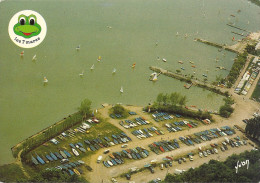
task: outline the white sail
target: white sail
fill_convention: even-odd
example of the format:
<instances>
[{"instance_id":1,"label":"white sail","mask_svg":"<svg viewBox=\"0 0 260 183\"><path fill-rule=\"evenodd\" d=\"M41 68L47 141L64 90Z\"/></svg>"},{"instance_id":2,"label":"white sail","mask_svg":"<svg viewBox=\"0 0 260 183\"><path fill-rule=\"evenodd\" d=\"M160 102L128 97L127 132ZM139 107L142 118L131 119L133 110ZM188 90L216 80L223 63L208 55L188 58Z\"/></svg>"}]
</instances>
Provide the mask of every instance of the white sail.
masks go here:
<instances>
[{"instance_id":1,"label":"white sail","mask_svg":"<svg viewBox=\"0 0 260 183\"><path fill-rule=\"evenodd\" d=\"M117 72L116 71L115 67L112 72L113 73Z\"/></svg>"},{"instance_id":2,"label":"white sail","mask_svg":"<svg viewBox=\"0 0 260 183\"><path fill-rule=\"evenodd\" d=\"M155 81L157 81L158 77L157 79L157 74L154 74L154 76L152 80Z\"/></svg>"},{"instance_id":3,"label":"white sail","mask_svg":"<svg viewBox=\"0 0 260 183\"><path fill-rule=\"evenodd\" d=\"M80 46L79 44L76 48L76 50L80 50Z\"/></svg>"},{"instance_id":4,"label":"white sail","mask_svg":"<svg viewBox=\"0 0 260 183\"><path fill-rule=\"evenodd\" d=\"M94 63L91 68L92 71L94 68Z\"/></svg>"},{"instance_id":5,"label":"white sail","mask_svg":"<svg viewBox=\"0 0 260 183\"><path fill-rule=\"evenodd\" d=\"M35 61L37 58L36 59L36 54L35 54L32 59L33 60Z\"/></svg>"},{"instance_id":6,"label":"white sail","mask_svg":"<svg viewBox=\"0 0 260 183\"><path fill-rule=\"evenodd\" d=\"M120 92L123 93L123 87L121 87Z\"/></svg>"},{"instance_id":7,"label":"white sail","mask_svg":"<svg viewBox=\"0 0 260 183\"><path fill-rule=\"evenodd\" d=\"M83 72L78 75L82 77L84 75L84 71L81 71Z\"/></svg>"},{"instance_id":8,"label":"white sail","mask_svg":"<svg viewBox=\"0 0 260 183\"><path fill-rule=\"evenodd\" d=\"M45 75L43 82L46 83L48 82L48 80Z\"/></svg>"}]
</instances>

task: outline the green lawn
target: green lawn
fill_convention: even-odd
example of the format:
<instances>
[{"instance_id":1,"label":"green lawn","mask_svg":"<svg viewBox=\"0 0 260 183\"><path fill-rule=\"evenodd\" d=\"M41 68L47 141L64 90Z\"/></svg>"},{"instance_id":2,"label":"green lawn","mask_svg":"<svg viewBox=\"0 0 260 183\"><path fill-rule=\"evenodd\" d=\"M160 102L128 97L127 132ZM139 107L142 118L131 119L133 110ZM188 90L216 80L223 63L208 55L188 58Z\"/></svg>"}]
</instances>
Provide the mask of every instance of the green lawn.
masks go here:
<instances>
[{"instance_id":1,"label":"green lawn","mask_svg":"<svg viewBox=\"0 0 260 183\"><path fill-rule=\"evenodd\" d=\"M18 165L14 163L10 164L0 166L0 181L3 182L17 182L17 180L25 179L26 178L24 174Z\"/></svg>"},{"instance_id":2,"label":"green lawn","mask_svg":"<svg viewBox=\"0 0 260 183\"><path fill-rule=\"evenodd\" d=\"M75 137L67 137L62 140L61 140L57 138L54 138L60 142L59 144L55 145L51 142L46 142L45 144L38 147L26 155L26 161L28 164L32 164L31 160L31 156L32 154L35 158L35 153L37 153L42 158L46 159L45 156L48 153L53 152L59 152L59 149L66 149L71 155L72 153L71 149L69 145L70 143L74 143L80 142L85 146L84 140L87 139L92 139L100 137L103 141L103 137L106 136L110 138L112 134L117 134L122 132L122 131L113 125L104 120L101 119L99 124L91 124L92 127L89 129L89 133L83 133L79 132L75 134L77 136ZM60 161L54 161L44 165L37 165L35 168L40 170L41 169L57 166L61 164ZM82 153L78 156L77 157L73 155L70 159L70 163L76 160L82 159L83 157L90 156L96 152L90 151L85 152L87 153ZM70 129L74 129L77 128L80 124L79 124Z\"/></svg>"},{"instance_id":3,"label":"green lawn","mask_svg":"<svg viewBox=\"0 0 260 183\"><path fill-rule=\"evenodd\" d=\"M251 97L252 99L253 97L256 101L260 102L260 79L259 79L256 86L254 91Z\"/></svg>"}]
</instances>

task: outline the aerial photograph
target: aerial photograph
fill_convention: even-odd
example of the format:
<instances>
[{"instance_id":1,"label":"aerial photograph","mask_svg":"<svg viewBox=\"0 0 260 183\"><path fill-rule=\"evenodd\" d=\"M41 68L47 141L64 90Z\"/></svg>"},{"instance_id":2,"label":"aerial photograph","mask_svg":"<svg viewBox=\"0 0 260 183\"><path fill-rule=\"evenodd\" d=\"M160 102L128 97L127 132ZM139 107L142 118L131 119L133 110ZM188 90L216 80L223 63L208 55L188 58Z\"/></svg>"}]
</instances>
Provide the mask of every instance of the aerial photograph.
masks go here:
<instances>
[{"instance_id":1,"label":"aerial photograph","mask_svg":"<svg viewBox=\"0 0 260 183\"><path fill-rule=\"evenodd\" d=\"M75 182L98 183L140 183L205 182L260 182L260 27L260 0L0 0L0 182Z\"/></svg>"}]
</instances>

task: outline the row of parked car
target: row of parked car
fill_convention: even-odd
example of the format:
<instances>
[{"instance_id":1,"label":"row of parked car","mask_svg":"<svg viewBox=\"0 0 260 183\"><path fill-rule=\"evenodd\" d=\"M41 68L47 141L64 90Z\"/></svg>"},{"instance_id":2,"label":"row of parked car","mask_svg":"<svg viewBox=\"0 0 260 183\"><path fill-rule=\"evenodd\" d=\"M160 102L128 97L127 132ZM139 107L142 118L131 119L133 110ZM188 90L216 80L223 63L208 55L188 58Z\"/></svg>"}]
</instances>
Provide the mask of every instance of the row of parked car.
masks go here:
<instances>
[{"instance_id":1,"label":"row of parked car","mask_svg":"<svg viewBox=\"0 0 260 183\"><path fill-rule=\"evenodd\" d=\"M141 117L137 117L139 118L135 118L133 121L131 120L120 121L119 124L125 128L127 129L130 128L136 127L138 126L150 124L150 122Z\"/></svg>"},{"instance_id":2,"label":"row of parked car","mask_svg":"<svg viewBox=\"0 0 260 183\"><path fill-rule=\"evenodd\" d=\"M150 128L146 128L132 131L132 134L136 136L139 139L153 137L153 133L155 133L157 135L162 135L164 134L163 131L159 130L155 127L148 127Z\"/></svg>"},{"instance_id":3,"label":"row of parked car","mask_svg":"<svg viewBox=\"0 0 260 183\"><path fill-rule=\"evenodd\" d=\"M157 122L171 119L174 117L164 112L155 112L157 113L153 113L152 115L155 121Z\"/></svg>"},{"instance_id":4,"label":"row of parked car","mask_svg":"<svg viewBox=\"0 0 260 183\"><path fill-rule=\"evenodd\" d=\"M170 141L168 140L164 140L157 142L155 142L147 146L152 150L150 151L152 151L156 153L157 154L159 154L161 152L166 152L171 151L175 149L180 148L179 144L177 140L178 139L175 139Z\"/></svg>"},{"instance_id":5,"label":"row of parked car","mask_svg":"<svg viewBox=\"0 0 260 183\"><path fill-rule=\"evenodd\" d=\"M103 161L104 166L106 166L107 168L118 165L125 163L124 162L123 158L132 159L136 160L145 158L149 156L149 153L145 148L141 147L135 147L137 148L123 150L120 152L115 152L109 155L109 157L110 159L106 161Z\"/></svg>"},{"instance_id":6,"label":"row of parked car","mask_svg":"<svg viewBox=\"0 0 260 183\"><path fill-rule=\"evenodd\" d=\"M106 137L108 136L103 137L104 140L100 139L102 138L91 139L93 140L87 139L84 140L84 141L87 146L90 150L95 151L101 148L108 147L118 144L121 144L130 141L132 141L133 140L129 137L123 132L119 133L121 134L113 134L111 137L113 138Z\"/></svg>"}]
</instances>

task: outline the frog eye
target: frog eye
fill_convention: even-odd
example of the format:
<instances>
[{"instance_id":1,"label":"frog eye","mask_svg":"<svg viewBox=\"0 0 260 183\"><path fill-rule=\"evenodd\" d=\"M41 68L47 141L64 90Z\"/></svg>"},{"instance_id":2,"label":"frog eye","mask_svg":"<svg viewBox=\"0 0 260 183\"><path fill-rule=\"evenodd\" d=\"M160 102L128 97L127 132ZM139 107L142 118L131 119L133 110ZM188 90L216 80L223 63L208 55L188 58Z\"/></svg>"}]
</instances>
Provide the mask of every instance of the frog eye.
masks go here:
<instances>
[{"instance_id":1,"label":"frog eye","mask_svg":"<svg viewBox=\"0 0 260 183\"><path fill-rule=\"evenodd\" d=\"M22 25L25 25L26 19L24 17L20 17L19 19L19 23Z\"/></svg>"},{"instance_id":2,"label":"frog eye","mask_svg":"<svg viewBox=\"0 0 260 183\"><path fill-rule=\"evenodd\" d=\"M30 25L34 25L35 23L35 18L34 17L30 17L29 21Z\"/></svg>"}]
</instances>

